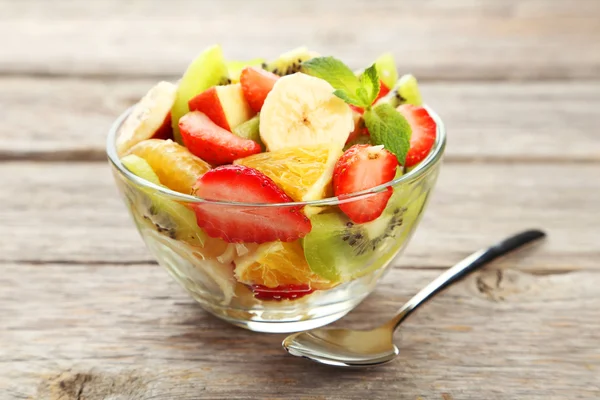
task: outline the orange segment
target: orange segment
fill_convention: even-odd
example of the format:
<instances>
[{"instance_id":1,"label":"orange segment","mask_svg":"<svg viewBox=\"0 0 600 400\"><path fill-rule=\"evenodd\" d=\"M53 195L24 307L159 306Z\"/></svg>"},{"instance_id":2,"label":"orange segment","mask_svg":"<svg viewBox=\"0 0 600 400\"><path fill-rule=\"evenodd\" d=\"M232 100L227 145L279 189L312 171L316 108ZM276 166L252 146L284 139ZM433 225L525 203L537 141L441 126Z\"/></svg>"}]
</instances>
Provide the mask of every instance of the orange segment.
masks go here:
<instances>
[{"instance_id":1,"label":"orange segment","mask_svg":"<svg viewBox=\"0 0 600 400\"><path fill-rule=\"evenodd\" d=\"M292 147L258 154L236 160L234 163L257 169L269 177L295 201L305 201L321 199L329 195L329 189L335 164L342 154L341 148L327 144L322 144L303 147Z\"/></svg>"},{"instance_id":2,"label":"orange segment","mask_svg":"<svg viewBox=\"0 0 600 400\"><path fill-rule=\"evenodd\" d=\"M134 154L146 160L158 176L162 184L173 190L190 195L195 181L212 167L209 164L194 155L185 148L177 143L170 140L150 139L141 142L132 147L127 154Z\"/></svg>"},{"instance_id":3,"label":"orange segment","mask_svg":"<svg viewBox=\"0 0 600 400\"><path fill-rule=\"evenodd\" d=\"M332 287L333 284L317 275L311 270L305 259L303 250L298 241L286 243L282 242L274 242L263 244L252 254L247 257L242 257L236 261L236 265L235 274L238 281L250 285L260 285L272 288L280 286L308 284L312 289L326 289Z\"/></svg>"}]
</instances>

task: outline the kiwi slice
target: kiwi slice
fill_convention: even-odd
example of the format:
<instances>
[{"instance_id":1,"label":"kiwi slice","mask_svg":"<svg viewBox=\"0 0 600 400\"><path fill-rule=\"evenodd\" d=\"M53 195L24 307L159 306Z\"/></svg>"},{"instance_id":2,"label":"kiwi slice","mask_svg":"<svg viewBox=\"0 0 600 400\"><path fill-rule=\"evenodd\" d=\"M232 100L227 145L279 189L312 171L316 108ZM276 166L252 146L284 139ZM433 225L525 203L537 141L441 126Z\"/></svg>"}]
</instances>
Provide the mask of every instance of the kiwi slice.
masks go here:
<instances>
[{"instance_id":1,"label":"kiwi slice","mask_svg":"<svg viewBox=\"0 0 600 400\"><path fill-rule=\"evenodd\" d=\"M385 84L387 88L393 88L395 84L398 79L398 74L395 61L393 55L389 52L381 55L375 62L376 69L379 77L381 81Z\"/></svg>"},{"instance_id":2,"label":"kiwi slice","mask_svg":"<svg viewBox=\"0 0 600 400\"><path fill-rule=\"evenodd\" d=\"M422 215L428 199L430 191L421 189L418 196L414 201L413 199L409 206L404 209L403 217L403 226L396 242L386 250L386 253L380 255L379 259L364 270L362 271L361 275L369 273L383 267L392 260L399 250L405 246L410 238L410 235L414 233L413 229L420 219Z\"/></svg>"},{"instance_id":3,"label":"kiwi slice","mask_svg":"<svg viewBox=\"0 0 600 400\"><path fill-rule=\"evenodd\" d=\"M386 265L391 261L398 251L406 243L412 229L419 219L429 192L420 186L408 186L396 188L383 213L377 220L364 224L354 224L342 212L315 214L311 216L312 230L303 240L304 251L308 264L315 273L334 282L344 282L365 275Z\"/></svg>"},{"instance_id":4,"label":"kiwi slice","mask_svg":"<svg viewBox=\"0 0 600 400\"><path fill-rule=\"evenodd\" d=\"M132 204L132 208L137 210L143 219L151 223L157 232L174 239L184 241L195 246L203 246L207 235L198 227L194 212L176 201L167 199L148 188L128 188L125 195ZM123 165L134 174L152 183L160 185L160 180L147 161L138 156L132 154L120 159Z\"/></svg>"},{"instance_id":5,"label":"kiwi slice","mask_svg":"<svg viewBox=\"0 0 600 400\"><path fill-rule=\"evenodd\" d=\"M246 67L262 67L265 62L265 60L261 58L256 58L251 60L245 61L229 61L226 63L229 75L231 82L236 83L240 81L241 71Z\"/></svg>"},{"instance_id":6,"label":"kiwi slice","mask_svg":"<svg viewBox=\"0 0 600 400\"><path fill-rule=\"evenodd\" d=\"M334 282L341 282L349 280L353 277L361 275L360 269L376 261L376 251L384 240L393 235L396 228L402 225L402 215L400 211L394 216L385 215L367 224L355 224L341 213L328 213L316 214L311 217L312 231L303 239L304 253L311 270L320 276Z\"/></svg>"},{"instance_id":7,"label":"kiwi slice","mask_svg":"<svg viewBox=\"0 0 600 400\"><path fill-rule=\"evenodd\" d=\"M205 50L193 60L187 69L179 83L175 101L171 110L172 123L174 139L180 144L183 144L178 124L181 117L189 112L188 102L197 95L213 86L221 84L226 84L230 82L228 70L223 55L220 45L213 45Z\"/></svg>"},{"instance_id":8,"label":"kiwi slice","mask_svg":"<svg viewBox=\"0 0 600 400\"><path fill-rule=\"evenodd\" d=\"M263 68L278 75L283 76L293 74L300 71L302 62L321 56L318 53L310 51L305 47L300 47L280 55L277 59L266 64Z\"/></svg>"},{"instance_id":9,"label":"kiwi slice","mask_svg":"<svg viewBox=\"0 0 600 400\"><path fill-rule=\"evenodd\" d=\"M233 128L232 132L236 135L240 137L252 140L260 144L262 151L265 151L265 147L260 137L260 132L259 128L260 124L260 115L258 114L246 122L245 122Z\"/></svg>"},{"instance_id":10,"label":"kiwi slice","mask_svg":"<svg viewBox=\"0 0 600 400\"><path fill-rule=\"evenodd\" d=\"M422 99L416 78L412 75L403 75L398 81L392 90L385 96L380 99L377 103L387 103L394 107L404 104L412 104L418 106L422 105Z\"/></svg>"}]
</instances>

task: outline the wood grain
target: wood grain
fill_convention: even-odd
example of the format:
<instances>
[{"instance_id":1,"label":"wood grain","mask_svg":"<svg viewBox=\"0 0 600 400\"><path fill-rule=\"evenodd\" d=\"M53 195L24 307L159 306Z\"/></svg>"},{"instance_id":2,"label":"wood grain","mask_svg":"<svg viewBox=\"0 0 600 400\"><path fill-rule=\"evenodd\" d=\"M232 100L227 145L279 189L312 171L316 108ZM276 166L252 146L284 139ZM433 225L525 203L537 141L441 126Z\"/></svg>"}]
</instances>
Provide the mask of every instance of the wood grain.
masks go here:
<instances>
[{"instance_id":1,"label":"wood grain","mask_svg":"<svg viewBox=\"0 0 600 400\"><path fill-rule=\"evenodd\" d=\"M252 333L230 326L203 312L157 265L126 268L118 265L105 267L48 265L40 266L3 264L0 279L0 307L3 317L0 344L0 398L73 399L169 399L245 399L258 398L362 399L367 398L442 399L443 392L456 399L591 399L600 395L599 381L600 353L597 345L600 338L598 272L583 272L544 276L531 275L515 268L482 271L446 291L406 322L397 339L401 346L401 356L390 365L371 370L347 371L321 367L285 354L279 344L284 336ZM375 293L337 326L368 327L393 312L395 308L437 275L437 271L393 269Z\"/></svg>"},{"instance_id":2,"label":"wood grain","mask_svg":"<svg viewBox=\"0 0 600 400\"><path fill-rule=\"evenodd\" d=\"M600 124L600 81L573 83L424 83L423 88L425 100L444 118L449 137L446 160L450 162L475 160L540 162L600 161L600 142L597 137L597 128ZM108 129L117 116L141 97L156 82L142 79L97 81L73 79L0 78L0 117L3 123L0 129L0 159L80 160L105 160L105 142Z\"/></svg>"},{"instance_id":3,"label":"wood grain","mask_svg":"<svg viewBox=\"0 0 600 400\"><path fill-rule=\"evenodd\" d=\"M575 7L569 0L522 0L432 1L342 0L268 1L260 3L237 0L208 1L172 0L167 7L160 1L133 1L107 0L82 3L72 0L55 0L50 8L45 0L10 1L4 0L0 4L0 37L8 38L0 48L0 73L7 74L114 76L178 76L194 55L209 44L220 42L231 59L246 59L262 55L268 58L303 44L327 54L335 54L354 67L364 66L388 49L395 54L403 71L410 71L425 79L462 80L600 78L600 3L596 0L578 0Z\"/></svg>"},{"instance_id":4,"label":"wood grain","mask_svg":"<svg viewBox=\"0 0 600 400\"><path fill-rule=\"evenodd\" d=\"M414 267L446 267L480 247L487 246L501 237L526 228L538 227L548 230L550 240L535 257L523 259L517 263L532 272L543 273L552 270L598 269L600 257L600 179L600 165L512 164L475 164L443 164L437 188L420 227L400 265ZM1 163L0 168L4 190L0 191L0 236L0 260L26 262L101 263L112 262L132 264L152 261L126 212L125 206L119 198L108 165L101 163Z\"/></svg>"}]
</instances>

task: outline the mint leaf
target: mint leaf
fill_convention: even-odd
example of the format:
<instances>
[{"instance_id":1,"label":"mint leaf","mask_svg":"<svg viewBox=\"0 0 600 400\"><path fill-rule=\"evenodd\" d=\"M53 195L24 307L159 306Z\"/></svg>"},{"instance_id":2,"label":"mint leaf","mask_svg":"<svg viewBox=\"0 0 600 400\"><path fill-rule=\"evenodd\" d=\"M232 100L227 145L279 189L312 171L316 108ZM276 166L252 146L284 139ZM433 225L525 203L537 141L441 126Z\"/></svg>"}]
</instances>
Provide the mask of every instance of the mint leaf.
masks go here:
<instances>
[{"instance_id":1,"label":"mint leaf","mask_svg":"<svg viewBox=\"0 0 600 400\"><path fill-rule=\"evenodd\" d=\"M362 97L361 100L366 104L370 105L374 102L378 95L380 90L380 81L376 66L374 63L373 65L365 70L361 75L359 79L360 87L365 91L364 100Z\"/></svg>"},{"instance_id":2,"label":"mint leaf","mask_svg":"<svg viewBox=\"0 0 600 400\"><path fill-rule=\"evenodd\" d=\"M356 95L359 100L360 98L361 105L364 104L369 105L372 103L369 103L369 95L367 89L363 87L359 87L356 91Z\"/></svg>"},{"instance_id":3,"label":"mint leaf","mask_svg":"<svg viewBox=\"0 0 600 400\"><path fill-rule=\"evenodd\" d=\"M355 105L359 107L362 107L362 101L357 97L350 94L343 90L339 89L338 89L334 91L334 95L335 95L346 102L346 103Z\"/></svg>"},{"instance_id":4,"label":"mint leaf","mask_svg":"<svg viewBox=\"0 0 600 400\"><path fill-rule=\"evenodd\" d=\"M410 147L410 141L412 130L408 122L398 111L388 104L381 104L373 108L366 110L364 114L365 125L369 131L373 144L378 145L383 145L389 151L395 154L400 164L404 165L407 153Z\"/></svg>"},{"instance_id":5,"label":"mint leaf","mask_svg":"<svg viewBox=\"0 0 600 400\"><path fill-rule=\"evenodd\" d=\"M342 61L331 57L318 57L306 61L301 64L301 71L310 75L323 79L333 86L335 90L334 94L346 102L359 107L369 108L378 95L380 88L380 83L377 69L375 64L363 71L359 79Z\"/></svg>"},{"instance_id":6,"label":"mint leaf","mask_svg":"<svg viewBox=\"0 0 600 400\"><path fill-rule=\"evenodd\" d=\"M301 64L301 71L309 75L323 79L333 86L335 90L334 94L346 102L359 107L368 107L372 102L368 102L369 93L368 89L363 88L361 83L352 70L341 61L333 57L317 57L306 61Z\"/></svg>"},{"instance_id":7,"label":"mint leaf","mask_svg":"<svg viewBox=\"0 0 600 400\"><path fill-rule=\"evenodd\" d=\"M310 75L323 79L332 85L335 89L344 91L351 95L355 94L360 85L358 78L354 74L343 62L333 57L317 57L306 61L301 64L301 71Z\"/></svg>"}]
</instances>

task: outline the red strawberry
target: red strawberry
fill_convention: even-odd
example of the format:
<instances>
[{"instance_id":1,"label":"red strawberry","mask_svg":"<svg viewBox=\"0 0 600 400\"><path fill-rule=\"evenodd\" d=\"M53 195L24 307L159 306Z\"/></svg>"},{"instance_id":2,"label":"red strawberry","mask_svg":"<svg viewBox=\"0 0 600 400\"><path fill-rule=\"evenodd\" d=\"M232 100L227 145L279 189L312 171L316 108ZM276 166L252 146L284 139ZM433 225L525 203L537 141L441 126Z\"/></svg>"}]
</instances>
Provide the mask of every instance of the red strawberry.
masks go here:
<instances>
[{"instance_id":1,"label":"red strawberry","mask_svg":"<svg viewBox=\"0 0 600 400\"><path fill-rule=\"evenodd\" d=\"M261 109L267 96L272 89L275 83L280 77L268 71L254 67L247 67L242 70L240 77L240 82L242 86L243 93L246 100L252 109L256 112L260 112Z\"/></svg>"},{"instance_id":2,"label":"red strawberry","mask_svg":"<svg viewBox=\"0 0 600 400\"><path fill-rule=\"evenodd\" d=\"M389 93L391 89L386 86L383 82L384 81L380 81L380 90L377 97L376 98L373 103L373 104L377 102L379 99L383 97Z\"/></svg>"},{"instance_id":3,"label":"red strawberry","mask_svg":"<svg viewBox=\"0 0 600 400\"><path fill-rule=\"evenodd\" d=\"M275 288L270 288L260 285L252 285L250 288L254 294L254 297L261 300L273 300L280 301L286 299L292 300L297 299L312 293L314 290L308 285L302 284L300 285L295 285L279 286Z\"/></svg>"},{"instance_id":4,"label":"red strawberry","mask_svg":"<svg viewBox=\"0 0 600 400\"><path fill-rule=\"evenodd\" d=\"M378 100L386 95L390 92L390 88L388 88L381 80L380 82L380 90L376 98L373 102L372 104L375 104ZM364 113L364 109L360 107L354 105L350 105L350 108L361 115Z\"/></svg>"},{"instance_id":5,"label":"red strawberry","mask_svg":"<svg viewBox=\"0 0 600 400\"><path fill-rule=\"evenodd\" d=\"M410 167L416 165L428 155L436 140L437 130L436 124L424 107L405 104L398 107L397 109L406 119L412 129L412 133L410 143L410 148L406 156L405 166Z\"/></svg>"},{"instance_id":6,"label":"red strawberry","mask_svg":"<svg viewBox=\"0 0 600 400\"><path fill-rule=\"evenodd\" d=\"M398 164L396 156L380 146L360 145L353 146L342 155L336 164L333 176L333 184L334 194L342 200L346 195L371 188L389 182L394 178ZM384 210L394 190L390 187L384 191L368 197L344 203L339 205L340 209L355 223L363 223L371 221L379 217Z\"/></svg>"},{"instance_id":7,"label":"red strawberry","mask_svg":"<svg viewBox=\"0 0 600 400\"><path fill-rule=\"evenodd\" d=\"M179 126L184 144L192 153L207 162L216 165L231 163L236 159L262 152L259 144L249 139L242 138L220 127L210 120L208 116L198 111L194 111L186 114L179 121Z\"/></svg>"},{"instance_id":8,"label":"red strawberry","mask_svg":"<svg viewBox=\"0 0 600 400\"><path fill-rule=\"evenodd\" d=\"M312 228L310 221L302 212L301 206L260 207L219 205L207 203L198 203L191 206L196 214L198 224L209 236L220 238L230 243L250 242L257 243L263 243L279 240L285 242L293 241L305 236ZM194 194L202 199L253 203L285 203L293 201L272 180L257 170L241 165L227 165L212 169L199 178L194 188Z\"/></svg>"},{"instance_id":9,"label":"red strawberry","mask_svg":"<svg viewBox=\"0 0 600 400\"><path fill-rule=\"evenodd\" d=\"M362 116L364 113L364 109L361 107L356 106L351 104L349 104L349 106L355 114L356 113L357 113Z\"/></svg>"}]
</instances>

